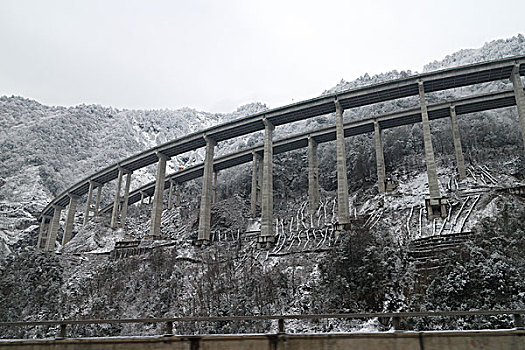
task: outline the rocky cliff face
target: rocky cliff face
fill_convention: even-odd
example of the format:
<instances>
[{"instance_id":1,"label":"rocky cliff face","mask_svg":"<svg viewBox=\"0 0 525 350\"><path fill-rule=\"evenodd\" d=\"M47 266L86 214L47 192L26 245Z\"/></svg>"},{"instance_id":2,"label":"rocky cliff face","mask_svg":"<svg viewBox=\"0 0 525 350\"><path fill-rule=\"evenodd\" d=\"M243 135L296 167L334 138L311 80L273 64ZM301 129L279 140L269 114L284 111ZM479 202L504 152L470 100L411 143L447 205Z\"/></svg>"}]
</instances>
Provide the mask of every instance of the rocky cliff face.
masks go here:
<instances>
[{"instance_id":1,"label":"rocky cliff face","mask_svg":"<svg viewBox=\"0 0 525 350\"><path fill-rule=\"evenodd\" d=\"M304 150L275 156L274 178L277 243L269 252L256 249L247 228L258 226L249 216L250 166L245 165L219 173L218 202L212 213L212 245L198 250L190 244L196 233L199 180L185 185L181 207L163 213L163 232L168 239L157 243L145 240L133 247L119 248L115 242L139 240L148 232L149 205L131 207L127 227L115 231L105 227L106 218L97 218L84 227L76 226L73 240L61 250L61 256L34 252L38 228L33 217L52 197L85 175L147 148L215 124L266 109L262 104L245 105L229 115L202 113L188 108L175 111L127 111L98 106L50 107L19 97L0 97L0 118L7 128L0 130L0 273L0 321L14 320L75 318L161 317L165 316L380 311L439 309L525 308L524 260L525 246L525 201L516 190L525 180L525 161L516 111L510 108L462 116L459 123L470 176L460 183L454 176L454 153L449 123L445 120L431 122L442 190L450 199L447 219L427 221L421 203L427 191L420 125L386 130L384 139L387 173L399 182L398 188L388 196L379 196L375 187L375 158L371 134L347 139L347 158L354 227L338 237L330 226L334 219L336 175L333 144L319 146L322 205L312 218L306 212L307 165ZM429 70L525 53L525 39L521 36L492 42L479 49L461 51L424 67ZM366 329L385 329L390 326L375 320L369 323L336 321L312 323L294 322L290 327L296 331ZM509 319L414 321L412 326L418 329L434 327L478 328L509 325ZM417 105L416 99L388 102L345 112L346 121ZM122 325L110 328L88 327L73 330L79 335L155 334L162 331L151 327ZM505 81L428 95L430 102L509 87ZM333 116L324 116L277 128L277 138L334 123ZM250 324L207 324L200 332L268 331L272 326L264 323ZM411 72L391 72L371 77L366 75L353 82L342 82L328 92L404 77ZM225 154L262 142L260 133L221 144L216 154ZM0 330L0 334L8 336L46 336L54 333L53 329L37 328L25 330ZM176 157L171 166L186 166L203 160L200 151ZM134 175L133 188L153 179L153 168ZM177 325L179 332L195 332L194 325ZM430 237L445 236L441 242Z\"/></svg>"}]
</instances>

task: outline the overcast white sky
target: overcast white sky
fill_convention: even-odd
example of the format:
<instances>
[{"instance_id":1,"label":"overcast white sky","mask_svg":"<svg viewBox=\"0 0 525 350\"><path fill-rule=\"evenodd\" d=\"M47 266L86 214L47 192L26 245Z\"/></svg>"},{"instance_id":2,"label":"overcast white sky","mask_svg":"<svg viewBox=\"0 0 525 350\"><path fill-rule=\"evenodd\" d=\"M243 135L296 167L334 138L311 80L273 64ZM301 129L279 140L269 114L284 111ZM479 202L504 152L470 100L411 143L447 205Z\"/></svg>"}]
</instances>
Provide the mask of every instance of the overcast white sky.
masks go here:
<instances>
[{"instance_id":1,"label":"overcast white sky","mask_svg":"<svg viewBox=\"0 0 525 350\"><path fill-rule=\"evenodd\" d=\"M72 0L52 1L0 0L0 95L19 95L52 105L98 104L123 108L177 108L186 106L212 112L229 112L246 103L258 101L274 107L317 96L343 79L352 80L366 73L374 74L396 69L421 71L424 64L463 48L476 48L493 39L506 38L525 32L525 1L521 0L453 0L428 1L410 0L311 1L307 0L221 1L188 0L182 1L118 1Z\"/></svg>"}]
</instances>

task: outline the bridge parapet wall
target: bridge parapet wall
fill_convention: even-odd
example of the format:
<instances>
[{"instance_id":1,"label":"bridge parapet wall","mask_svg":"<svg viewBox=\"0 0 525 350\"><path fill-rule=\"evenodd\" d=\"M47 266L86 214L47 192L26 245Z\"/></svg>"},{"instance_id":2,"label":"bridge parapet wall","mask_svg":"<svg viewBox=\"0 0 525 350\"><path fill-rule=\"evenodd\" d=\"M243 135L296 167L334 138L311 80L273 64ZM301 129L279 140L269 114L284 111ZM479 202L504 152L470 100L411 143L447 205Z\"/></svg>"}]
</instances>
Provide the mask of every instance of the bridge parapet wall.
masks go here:
<instances>
[{"instance_id":1,"label":"bridge parapet wall","mask_svg":"<svg viewBox=\"0 0 525 350\"><path fill-rule=\"evenodd\" d=\"M77 349L81 350L104 349L120 349L129 350L149 348L153 349L188 350L194 349L207 350L227 350L248 349L253 350L284 349L289 350L312 349L353 349L357 350L366 349L386 350L395 349L415 350L462 349L491 349L496 350L525 349L525 330L512 329L514 330L415 332L361 333L284 334L238 335L171 336L153 337L80 338L72 339L18 340L0 340L0 350L44 350L48 349L61 350Z\"/></svg>"}]
</instances>

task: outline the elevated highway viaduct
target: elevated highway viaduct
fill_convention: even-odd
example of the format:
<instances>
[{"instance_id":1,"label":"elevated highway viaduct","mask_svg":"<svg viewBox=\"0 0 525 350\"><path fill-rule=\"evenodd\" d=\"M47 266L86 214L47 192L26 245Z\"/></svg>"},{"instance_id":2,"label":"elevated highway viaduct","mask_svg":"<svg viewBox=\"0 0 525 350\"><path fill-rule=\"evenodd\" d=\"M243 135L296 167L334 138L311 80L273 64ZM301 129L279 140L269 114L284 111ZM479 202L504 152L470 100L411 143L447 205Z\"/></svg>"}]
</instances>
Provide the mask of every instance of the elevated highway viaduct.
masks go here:
<instances>
[{"instance_id":1,"label":"elevated highway viaduct","mask_svg":"<svg viewBox=\"0 0 525 350\"><path fill-rule=\"evenodd\" d=\"M145 151L106 168L80 181L56 197L43 211L39 219L41 224L37 248L49 251L54 250L62 210L68 207L63 239L63 245L70 239L79 196L89 194L84 217L85 223L91 212L99 213L100 195L104 184L117 179L117 189L112 207L111 226L117 228L119 216L121 225L125 220L128 205L136 202L142 193L153 197L150 235L154 238L160 237L161 232L160 221L163 208L163 195L166 185L170 187L173 194L173 183L186 181L199 176L203 177L199 222L198 241L204 243L210 240L210 214L212 201L213 173L224 168L252 160L256 170L261 176L252 178L252 210L259 200L261 208L261 231L257 241L262 245L269 245L274 241L273 228L273 153L309 146L309 184L310 204L313 209L318 199L317 169L315 156L317 143L336 140L337 164L337 218L340 228L350 221L348 206L348 187L346 175L345 150L344 137L374 131L375 137L379 192L384 192L385 172L382 150L381 129L421 122L423 127L423 135L429 190L429 196L426 201L428 216L442 215L446 199L441 196L438 182L430 129L430 120L446 117L451 119L459 176L465 176L461 144L456 119L457 115L490 109L516 105L522 134L525 143L525 95L521 78L525 73L525 55L509 58L438 71L327 95L259 113L192 134ZM512 90L471 97L428 106L424 97L427 93L493 81L510 80L513 86ZM343 124L343 110L401 98L419 95L419 108ZM274 145L273 130L277 126L335 112L335 126L327 130L320 130L278 141ZM238 154L214 159L215 145L219 142L261 130L265 130L264 145ZM171 157L205 146L205 159L204 164L170 176L166 180L166 163ZM154 187L148 186L130 193L131 174L136 170L157 163L157 175ZM258 199L254 191L258 186L262 189ZM94 209L91 204L95 189L96 199ZM124 176L127 183L122 187ZM120 194L124 186L124 197Z\"/></svg>"}]
</instances>

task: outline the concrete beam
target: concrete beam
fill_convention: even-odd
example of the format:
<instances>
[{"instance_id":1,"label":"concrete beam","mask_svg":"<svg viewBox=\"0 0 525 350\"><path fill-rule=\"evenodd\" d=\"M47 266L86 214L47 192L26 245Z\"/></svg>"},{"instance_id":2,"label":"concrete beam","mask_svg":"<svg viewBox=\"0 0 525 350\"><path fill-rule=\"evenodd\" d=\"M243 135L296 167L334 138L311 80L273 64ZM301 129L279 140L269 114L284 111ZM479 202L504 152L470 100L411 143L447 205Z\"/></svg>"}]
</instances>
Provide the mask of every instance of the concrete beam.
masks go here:
<instances>
[{"instance_id":1,"label":"concrete beam","mask_svg":"<svg viewBox=\"0 0 525 350\"><path fill-rule=\"evenodd\" d=\"M54 210L54 213L50 223L49 232L46 242L46 251L50 252L54 251L56 242L57 234L60 223L60 219L61 213L64 208L60 206L55 205L53 206Z\"/></svg>"},{"instance_id":2,"label":"concrete beam","mask_svg":"<svg viewBox=\"0 0 525 350\"><path fill-rule=\"evenodd\" d=\"M466 179L466 172L463 153L462 148L460 135L457 120L456 112L454 104L450 108L450 116L454 146L455 150L457 167L458 174L460 179Z\"/></svg>"},{"instance_id":3,"label":"concrete beam","mask_svg":"<svg viewBox=\"0 0 525 350\"><path fill-rule=\"evenodd\" d=\"M523 88L523 84L520 77L519 72L519 64L515 64L510 79L513 85L514 92L517 109L519 117L520 127L523 140L523 145L525 148L525 94Z\"/></svg>"},{"instance_id":4,"label":"concrete beam","mask_svg":"<svg viewBox=\"0 0 525 350\"><path fill-rule=\"evenodd\" d=\"M254 217L257 215L258 199L258 189L259 183L258 179L259 175L258 168L262 168L261 160L261 156L257 153L253 152L252 170L252 174L251 197L251 216Z\"/></svg>"},{"instance_id":5,"label":"concrete beam","mask_svg":"<svg viewBox=\"0 0 525 350\"><path fill-rule=\"evenodd\" d=\"M374 121L374 133L375 143L376 159L376 163L378 182L378 189L379 193L386 193L386 169L384 157L382 137L382 131L377 121Z\"/></svg>"},{"instance_id":6,"label":"concrete beam","mask_svg":"<svg viewBox=\"0 0 525 350\"><path fill-rule=\"evenodd\" d=\"M114 204L112 209L112 213L110 225L111 228L115 228L117 227L118 215L120 207L121 191L123 172L124 174L124 169L120 167L119 168L117 182L116 192L115 193Z\"/></svg>"},{"instance_id":7,"label":"concrete beam","mask_svg":"<svg viewBox=\"0 0 525 350\"><path fill-rule=\"evenodd\" d=\"M422 119L423 134L425 154L428 182L430 197L432 199L440 199L441 197L434 154L431 136L430 126L424 92L423 81L418 83L419 90L420 104Z\"/></svg>"},{"instance_id":8,"label":"concrete beam","mask_svg":"<svg viewBox=\"0 0 525 350\"><path fill-rule=\"evenodd\" d=\"M124 227L127 217L128 207L128 203L130 188L131 178L132 172L128 172L126 178L126 182L123 200L122 201L121 213L120 227Z\"/></svg>"},{"instance_id":9,"label":"concrete beam","mask_svg":"<svg viewBox=\"0 0 525 350\"><path fill-rule=\"evenodd\" d=\"M206 145L202 184L202 190L200 208L198 235L198 242L204 244L210 241L211 208L212 200L212 186L213 166L214 150L216 143L212 138L205 137Z\"/></svg>"},{"instance_id":10,"label":"concrete beam","mask_svg":"<svg viewBox=\"0 0 525 350\"><path fill-rule=\"evenodd\" d=\"M63 246L71 240L73 227L74 225L74 219L78 202L79 197L75 195L69 193L70 201L66 218L64 233L62 241L62 246Z\"/></svg>"},{"instance_id":11,"label":"concrete beam","mask_svg":"<svg viewBox=\"0 0 525 350\"><path fill-rule=\"evenodd\" d=\"M156 153L158 159L156 181L154 196L153 206L151 216L151 225L150 234L153 239L159 238L161 234L161 219L163 208L163 200L165 179L166 169L166 163L169 158L165 155L159 152Z\"/></svg>"},{"instance_id":12,"label":"concrete beam","mask_svg":"<svg viewBox=\"0 0 525 350\"><path fill-rule=\"evenodd\" d=\"M320 199L319 172L318 163L318 157L317 153L318 145L314 138L310 137L308 139L308 188L309 210L310 214L314 214L319 207Z\"/></svg>"},{"instance_id":13,"label":"concrete beam","mask_svg":"<svg viewBox=\"0 0 525 350\"><path fill-rule=\"evenodd\" d=\"M266 119L264 119L265 128L264 143L263 169L262 190L261 226L261 230L258 239L258 243L268 245L274 242L273 225L273 132L275 127Z\"/></svg>"},{"instance_id":14,"label":"concrete beam","mask_svg":"<svg viewBox=\"0 0 525 350\"><path fill-rule=\"evenodd\" d=\"M336 148L337 170L337 180L338 186L337 190L338 208L338 224L346 224L350 222L349 208L348 199L349 201L346 161L345 144L343 124L343 110L338 100L335 100L336 112Z\"/></svg>"}]
</instances>

